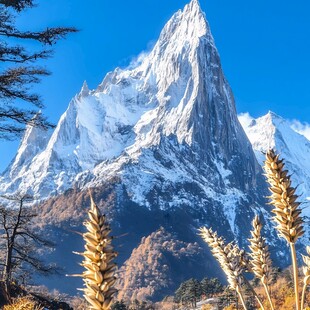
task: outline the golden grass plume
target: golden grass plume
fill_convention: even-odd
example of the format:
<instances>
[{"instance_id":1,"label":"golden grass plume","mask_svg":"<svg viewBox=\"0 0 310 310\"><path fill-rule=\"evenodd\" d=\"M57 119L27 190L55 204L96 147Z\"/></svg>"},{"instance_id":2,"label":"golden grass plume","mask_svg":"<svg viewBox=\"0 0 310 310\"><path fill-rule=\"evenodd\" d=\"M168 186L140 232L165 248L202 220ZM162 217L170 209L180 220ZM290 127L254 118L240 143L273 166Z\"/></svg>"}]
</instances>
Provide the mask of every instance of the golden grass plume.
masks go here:
<instances>
[{"instance_id":1,"label":"golden grass plume","mask_svg":"<svg viewBox=\"0 0 310 310\"><path fill-rule=\"evenodd\" d=\"M82 253L75 253L82 255L84 259L81 265L86 269L80 276L83 278L85 287L82 291L84 291L84 296L90 306L89 310L105 310L110 309L113 296L117 291L113 286L116 280L115 274L116 270L116 265L113 261L117 255L111 244L112 238L109 234L111 230L106 220L105 214L103 216L91 196L91 206L88 215L88 219L84 224L88 231L82 235L85 242L85 251Z\"/></svg>"},{"instance_id":2,"label":"golden grass plume","mask_svg":"<svg viewBox=\"0 0 310 310\"><path fill-rule=\"evenodd\" d=\"M305 266L303 267L304 277L304 286L301 301L299 299L299 287L297 257L295 243L304 233L302 213L296 192L296 187L292 186L291 179L284 167L284 160L273 150L269 150L266 154L266 159L264 165L265 173L271 194L269 204L273 206L272 213L274 214L273 219L276 224L276 228L280 236L286 240L290 246L292 260L294 279L294 292L295 306L296 310L303 309L306 288L310 283L310 247L307 247L308 256L303 256ZM271 260L266 239L261 236L262 224L258 216L253 219L253 230L251 231L250 246L250 266L248 266L248 255L242 250L232 243L225 244L224 239L218 235L209 228L204 227L200 229L200 234L209 246L214 257L217 259L226 275L230 286L237 291L241 300L244 309L247 309L242 295L241 288L242 284L246 283L260 305L260 309L265 309L259 297L253 288L243 276L243 271L251 271L261 280L271 308L274 309L273 300L271 299L269 285L271 278Z\"/></svg>"},{"instance_id":3,"label":"golden grass plume","mask_svg":"<svg viewBox=\"0 0 310 310\"><path fill-rule=\"evenodd\" d=\"M43 310L44 308L38 305L31 297L25 296L26 297L21 297L14 300L13 299L13 303L9 305L5 305L3 309L6 310Z\"/></svg>"},{"instance_id":4,"label":"golden grass plume","mask_svg":"<svg viewBox=\"0 0 310 310\"><path fill-rule=\"evenodd\" d=\"M299 283L298 274L297 257L295 245L297 239L304 234L303 225L304 222L301 216L300 202L297 201L298 197L296 194L296 187L291 186L291 180L287 170L284 169L284 160L279 158L280 156L272 149L266 152L266 159L264 165L264 169L266 173L267 180L270 186L269 189L271 193L270 200L270 204L275 207L271 210L274 214L273 219L277 224L276 228L281 236L289 243L291 252L292 261L294 278L295 302L296 310L300 310L301 304L299 301Z\"/></svg>"},{"instance_id":5,"label":"golden grass plume","mask_svg":"<svg viewBox=\"0 0 310 310\"><path fill-rule=\"evenodd\" d=\"M266 173L267 180L270 185L269 189L271 193L270 202L274 207L272 211L274 215L273 219L277 224L276 228L282 237L287 240L288 243L295 243L299 237L300 237L304 234L303 225L303 221L301 214L300 202L297 201L298 197L295 193L297 188L291 186L291 179L284 167L285 165L282 159L279 158L279 154L276 154L274 150L269 150L266 154L266 161L265 159L264 169Z\"/></svg>"},{"instance_id":6,"label":"golden grass plume","mask_svg":"<svg viewBox=\"0 0 310 310\"><path fill-rule=\"evenodd\" d=\"M273 310L274 306L270 294L270 290L269 285L271 281L271 277L272 263L269 252L267 242L266 244L266 239L261 236L262 224L260 220L258 215L256 215L252 222L253 229L251 233L252 238L249 239L250 244L249 246L251 251L249 255L251 256L250 263L252 268L251 269L254 274L262 283L266 293L271 309Z\"/></svg>"},{"instance_id":7,"label":"golden grass plume","mask_svg":"<svg viewBox=\"0 0 310 310\"><path fill-rule=\"evenodd\" d=\"M241 287L243 283L244 279L242 275L246 268L246 263L244 253L244 251L240 250L236 245L231 242L226 245L223 238L218 236L217 232L213 232L211 228L203 227L199 230L201 236L208 245L213 255L219 263L222 269L225 273L229 284L232 289L236 290L243 305L246 310L244 298L242 294Z\"/></svg>"},{"instance_id":8,"label":"golden grass plume","mask_svg":"<svg viewBox=\"0 0 310 310\"><path fill-rule=\"evenodd\" d=\"M251 251L249 255L251 256L250 262L253 272L258 279L260 279L263 284L269 284L271 277L272 262L270 258L270 255L266 241L266 239L261 236L262 223L261 222L258 215L256 215L252 222L253 228L251 232L252 238L249 239L250 245L250 249Z\"/></svg>"}]
</instances>

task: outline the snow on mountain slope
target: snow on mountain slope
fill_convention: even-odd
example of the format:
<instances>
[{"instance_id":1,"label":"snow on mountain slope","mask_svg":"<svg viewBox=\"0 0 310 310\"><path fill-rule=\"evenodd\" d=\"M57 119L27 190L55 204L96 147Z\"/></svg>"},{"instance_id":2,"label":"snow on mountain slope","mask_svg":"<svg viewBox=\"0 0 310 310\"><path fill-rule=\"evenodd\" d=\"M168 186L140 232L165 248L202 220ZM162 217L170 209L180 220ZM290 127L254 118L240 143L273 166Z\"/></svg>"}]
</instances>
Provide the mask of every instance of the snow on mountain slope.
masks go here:
<instances>
[{"instance_id":1,"label":"snow on mountain slope","mask_svg":"<svg viewBox=\"0 0 310 310\"><path fill-rule=\"evenodd\" d=\"M150 77L157 82L156 105L149 105L149 110L143 114L134 127L135 137L134 143L126 148L122 156L110 163L103 162L92 171L78 176L78 187L83 186L83 179L92 180L87 186L97 186L116 173L121 176L134 201L142 205L150 206L153 199L147 199L147 195L154 186L170 187L172 183L197 183L206 196L224 204L232 223L234 222L234 207L240 199L246 200L246 193L257 181L256 176L260 171L257 165L249 143L236 117L233 95L221 69L219 57L205 17L196 1L192 1L185 9L175 14L162 31L158 42L151 53L145 57L141 65L129 74L146 78L148 89L155 89L150 84ZM130 73L117 70L110 81L99 87L104 92L117 77ZM176 205L181 202L174 197L162 204ZM165 158L162 163L158 158ZM187 201L191 200L187 193Z\"/></svg>"},{"instance_id":2,"label":"snow on mountain slope","mask_svg":"<svg viewBox=\"0 0 310 310\"><path fill-rule=\"evenodd\" d=\"M51 132L41 129L37 127L27 126L22 140L19 147L18 151L15 157L7 169L5 173L9 173L11 179L13 179L20 174L24 174L27 170L32 159L46 148ZM42 112L40 112L34 117L36 118ZM22 171L19 170L22 168Z\"/></svg>"},{"instance_id":3,"label":"snow on mountain slope","mask_svg":"<svg viewBox=\"0 0 310 310\"><path fill-rule=\"evenodd\" d=\"M298 185L298 189L297 193L301 195L301 201L306 202L310 200L310 142L308 139L291 128L290 122L272 112L270 112L262 117L255 119L248 117L247 118L243 116L239 117L240 121L244 128L252 144L259 162L263 165L264 156L262 152L266 152L267 149L273 148L277 150L285 160L287 168L292 175L292 179L295 186ZM310 212L309 205L303 210L303 215L310 217Z\"/></svg>"},{"instance_id":4,"label":"snow on mountain slope","mask_svg":"<svg viewBox=\"0 0 310 310\"><path fill-rule=\"evenodd\" d=\"M32 193L41 200L62 192L71 187L87 188L101 185L115 177L119 177L132 201L150 209L154 208L167 209L178 206L186 206L190 209L200 208L205 211L213 208L227 220L230 226L231 237L236 236L241 239L241 230L244 224L264 203L261 193L264 191L261 169L257 162L251 146L237 118L233 94L224 76L216 47L207 22L197 0L193 0L182 9L175 13L165 26L152 51L143 57L137 65L123 70L118 68L107 74L103 81L96 90L89 90L85 82L81 91L72 99L67 110L60 119L45 148L41 148L35 153L28 156L27 167L21 162L12 174L9 168L1 179L0 191L13 192L17 190ZM18 151L21 155L27 143L23 141Z\"/></svg>"},{"instance_id":5,"label":"snow on mountain slope","mask_svg":"<svg viewBox=\"0 0 310 310\"><path fill-rule=\"evenodd\" d=\"M210 226L229 241L236 240L242 246L246 246L254 213L259 213L265 217L265 234L273 247L273 254L281 257L280 265L288 262L284 251L278 251L281 244L272 227L265 199L267 189L262 172L251 145L237 117L233 95L223 73L218 53L207 22L197 0L192 0L187 6L173 15L164 28L152 51L140 58L138 63L124 69L118 68L107 74L96 90L89 90L85 82L80 92L71 101L52 134L41 141L44 134L34 132L33 139L28 139L26 134L14 162L1 177L0 192L24 191L34 194L40 200L36 206L40 209L39 225L58 240L73 240L78 244L77 235L70 234L67 226L82 225L89 197L88 188L92 188L92 192L101 209L110 218L113 231L117 235L125 235L119 257L120 263L130 262L134 265L138 255L134 255L133 248L141 249L139 244L144 236L150 236L149 240L158 239L159 251L166 255L165 260L159 260L156 267L171 286L159 294L171 294L184 274L178 267L183 264L190 274L221 275L196 229L202 225ZM181 244L196 242L203 250L201 259L198 255L188 260L183 257L178 264L171 263L168 274L165 266L172 252L161 247L161 237L153 234L161 225ZM56 262L75 273L70 254L76 244L70 241L64 252L64 244L60 244L53 253ZM143 283L140 292L145 290L154 277L145 279L146 267L142 264L128 287L137 288ZM72 293L78 284L75 280L62 277L57 283L59 289ZM154 286L154 296L158 296L155 291L159 288ZM129 291L134 297L135 291Z\"/></svg>"}]
</instances>

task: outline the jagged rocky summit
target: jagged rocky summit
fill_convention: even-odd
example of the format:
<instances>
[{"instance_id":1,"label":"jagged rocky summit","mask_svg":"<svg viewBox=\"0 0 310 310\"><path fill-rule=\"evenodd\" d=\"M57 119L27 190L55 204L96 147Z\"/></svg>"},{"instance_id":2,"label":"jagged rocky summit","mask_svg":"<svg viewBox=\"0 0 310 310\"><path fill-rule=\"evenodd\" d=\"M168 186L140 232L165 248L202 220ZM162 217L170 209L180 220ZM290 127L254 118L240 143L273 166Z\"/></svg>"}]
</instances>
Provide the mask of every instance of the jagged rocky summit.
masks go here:
<instances>
[{"instance_id":1,"label":"jagged rocky summit","mask_svg":"<svg viewBox=\"0 0 310 310\"><path fill-rule=\"evenodd\" d=\"M79 226L87 211L87 189L92 188L97 203L111 218L113 231L117 235L125 235L119 242L122 246L119 258L120 265L133 256L143 237L158 240L153 233L162 227L181 244L198 242L205 255L197 255L197 261L179 258L185 268L194 271L199 264L199 275L221 276L205 246L197 235L197 228L202 225L211 226L229 240L235 239L242 245L246 244L252 218L257 211L267 219L269 215L265 202L266 190L261 168L257 161L251 145L238 120L232 91L223 73L219 56L205 16L196 0L192 0L184 9L175 13L165 26L151 52L140 59L137 65L108 73L97 89L90 90L85 82L80 93L73 98L54 131L49 134L43 133L35 128L28 128L15 158L1 177L0 192L27 192L38 198L38 207L41 211L41 220L50 224L45 226L56 239L70 240L66 247L61 243L51 257L75 273L70 251L81 245L76 237L72 237L67 226ZM165 268L166 284L165 295L172 292L179 284L172 279L184 280L188 273L182 278L176 264L159 264L158 268ZM76 280L57 279L57 288L74 293ZM266 232L276 244L276 237L272 231L270 221L266 220ZM162 297L162 292L154 289L147 297L154 300ZM133 292L141 279L125 287ZM167 257L161 261L168 262L172 252L162 251ZM54 286L53 280L47 280L50 286Z\"/></svg>"}]
</instances>

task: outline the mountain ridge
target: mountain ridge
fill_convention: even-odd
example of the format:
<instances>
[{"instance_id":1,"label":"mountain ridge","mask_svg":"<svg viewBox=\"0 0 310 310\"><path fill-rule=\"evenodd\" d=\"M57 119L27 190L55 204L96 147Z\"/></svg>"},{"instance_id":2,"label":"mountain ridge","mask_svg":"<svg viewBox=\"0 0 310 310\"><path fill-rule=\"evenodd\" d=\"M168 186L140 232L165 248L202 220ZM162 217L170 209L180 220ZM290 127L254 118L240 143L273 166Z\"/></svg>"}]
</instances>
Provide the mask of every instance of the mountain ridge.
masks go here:
<instances>
[{"instance_id":1,"label":"mountain ridge","mask_svg":"<svg viewBox=\"0 0 310 310\"><path fill-rule=\"evenodd\" d=\"M255 182L259 169L246 138L236 116L233 95L222 72L219 57L207 22L198 2L193 0L183 10L179 10L167 23L153 49L136 68L129 70L116 69L113 73L108 73L100 85L100 90L90 91L84 82L81 92L71 100L67 110L62 116L45 149L34 157L24 173L15 176L15 180L5 175L2 180L2 191L19 188L30 190L32 194L46 198L51 194L56 195L73 186L77 175L84 172L92 174L99 169L91 170L101 162L109 161L122 162L129 154L129 160L135 160L143 150L160 144L161 139L171 136L175 136L179 145L186 144L201 156L199 160L207 161L211 170L221 178L219 171L231 170L232 155L239 148L247 149L244 156L251 157L251 165L246 167L249 172L250 180L240 179L238 186L245 188L247 183ZM226 172L226 179L231 178L232 173ZM237 163L243 166L242 159ZM121 154L126 154L122 160Z\"/></svg>"},{"instance_id":2,"label":"mountain ridge","mask_svg":"<svg viewBox=\"0 0 310 310\"><path fill-rule=\"evenodd\" d=\"M210 253L197 233L197 228L203 225L211 226L229 241L235 240L242 246L246 246L252 219L257 212L265 218L265 231L276 248L280 244L269 220L270 215L265 199L267 191L261 168L257 161L251 145L238 120L232 92L222 70L219 55L207 22L197 0L193 0L168 21L152 51L135 67L115 70L107 74L96 90L90 90L85 82L81 90L70 102L68 108L59 121L47 144L27 161L27 165L17 167L24 172L11 176L9 170L1 177L0 192L25 191L38 198L34 207L42 211L38 225L56 239L71 240L64 252L62 242L51 256L75 274L79 272L67 264L71 250L79 250L70 247L79 243L76 236L71 235L68 226L80 229L89 200L88 189L92 191L98 205L110 218L113 231L117 235L126 235L119 259L120 265L131 258L133 248L138 248L143 237L152 236L161 226L179 242L198 243L205 253L198 257L196 263L183 262L192 271L196 265L201 266L201 273L221 276L220 270L216 270ZM58 289L65 290L76 288L77 283L62 277ZM166 283L172 283L172 279L182 280L176 269L170 268ZM162 298L161 293L153 291L152 299ZM282 263L285 263L285 252L280 252ZM172 292L174 287L170 286L166 292Z\"/></svg>"},{"instance_id":3,"label":"mountain ridge","mask_svg":"<svg viewBox=\"0 0 310 310\"><path fill-rule=\"evenodd\" d=\"M295 186L297 186L297 194L300 196L301 202L306 202L310 200L309 195L310 197L310 165L308 159L310 155L310 141L304 136L292 128L291 123L275 113L270 111L265 115L256 119L249 117L246 118L253 120L247 122L240 117L241 122L251 142L257 158L260 164L262 165L264 160L264 152L271 148L275 149L285 160L286 165L291 175ZM309 217L310 214L306 207L303 211L304 216Z\"/></svg>"}]
</instances>

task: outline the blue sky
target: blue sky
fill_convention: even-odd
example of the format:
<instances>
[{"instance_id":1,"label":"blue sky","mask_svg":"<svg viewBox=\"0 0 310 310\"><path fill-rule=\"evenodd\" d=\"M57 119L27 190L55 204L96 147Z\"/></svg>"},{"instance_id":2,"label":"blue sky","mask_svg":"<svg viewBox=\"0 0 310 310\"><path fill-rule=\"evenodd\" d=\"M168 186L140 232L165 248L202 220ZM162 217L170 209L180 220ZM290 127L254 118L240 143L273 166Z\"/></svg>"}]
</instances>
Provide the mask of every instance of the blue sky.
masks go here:
<instances>
[{"instance_id":1,"label":"blue sky","mask_svg":"<svg viewBox=\"0 0 310 310\"><path fill-rule=\"evenodd\" d=\"M238 113L248 112L255 117L261 116L271 110L284 117L310 123L310 21L309 17L310 3L306 0L294 1L283 1L200 0L201 6L206 13L221 59L225 74L234 92ZM45 1L38 1L38 7L27 11L17 18L17 24L21 27L35 30L45 27L73 25L82 30L78 33L70 36L56 45L54 57L43 64L54 74L34 88L43 96L46 107L45 112L55 124L65 110L70 100L81 87L84 80L88 82L90 88L95 88L102 80L106 73L118 66L125 67L136 56L143 51L150 49L158 37L161 29L175 11L183 7L188 1L181 0L177 1L139 0L130 1L120 0L107 1L95 0L87 3L80 0L61 0ZM16 152L18 141L12 142L1 142L2 154L0 169L4 169Z\"/></svg>"}]
</instances>

